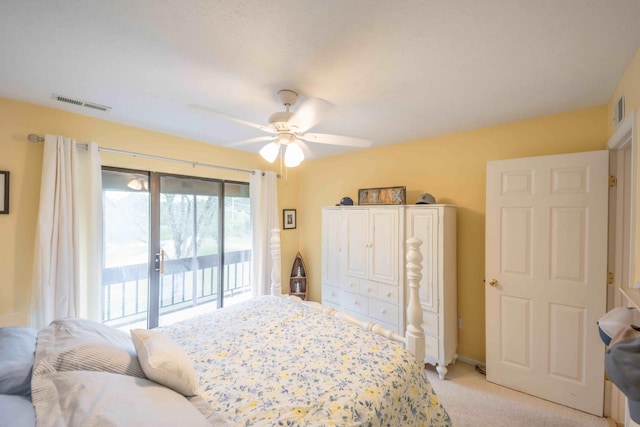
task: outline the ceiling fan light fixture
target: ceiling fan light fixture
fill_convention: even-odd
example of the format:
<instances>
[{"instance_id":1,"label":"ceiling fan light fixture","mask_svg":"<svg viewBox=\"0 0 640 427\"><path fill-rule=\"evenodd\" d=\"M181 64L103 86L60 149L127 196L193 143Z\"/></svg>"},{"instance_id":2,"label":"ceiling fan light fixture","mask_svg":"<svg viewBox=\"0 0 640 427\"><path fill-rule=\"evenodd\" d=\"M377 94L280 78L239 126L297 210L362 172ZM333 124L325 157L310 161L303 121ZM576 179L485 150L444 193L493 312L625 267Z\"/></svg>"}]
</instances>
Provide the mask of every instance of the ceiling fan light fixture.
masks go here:
<instances>
[{"instance_id":1,"label":"ceiling fan light fixture","mask_svg":"<svg viewBox=\"0 0 640 427\"><path fill-rule=\"evenodd\" d=\"M295 167L299 165L304 158L304 154L302 150L299 145L294 142L292 142L287 145L284 158L285 166L290 167Z\"/></svg>"},{"instance_id":2,"label":"ceiling fan light fixture","mask_svg":"<svg viewBox=\"0 0 640 427\"><path fill-rule=\"evenodd\" d=\"M262 148L259 153L262 157L270 163L273 163L279 154L280 144L275 142L271 142Z\"/></svg>"},{"instance_id":3,"label":"ceiling fan light fixture","mask_svg":"<svg viewBox=\"0 0 640 427\"><path fill-rule=\"evenodd\" d=\"M324 114L334 107L331 103L319 98L308 98L292 112L291 107L298 102L298 95L294 90L284 89L277 93L286 110L270 114L267 126L236 117L205 107L192 104L190 107L206 111L225 119L231 120L247 126L259 129L270 134L270 136L261 136L249 138L227 144L229 146L235 146L270 141L274 141L261 148L258 153L271 164L280 156L281 162L286 160L287 167L293 167L299 165L304 158L303 150L309 152L307 142L340 146L366 148L372 146L372 141L348 136L320 133L306 133L319 123ZM290 145L293 141L297 144Z\"/></svg>"}]
</instances>

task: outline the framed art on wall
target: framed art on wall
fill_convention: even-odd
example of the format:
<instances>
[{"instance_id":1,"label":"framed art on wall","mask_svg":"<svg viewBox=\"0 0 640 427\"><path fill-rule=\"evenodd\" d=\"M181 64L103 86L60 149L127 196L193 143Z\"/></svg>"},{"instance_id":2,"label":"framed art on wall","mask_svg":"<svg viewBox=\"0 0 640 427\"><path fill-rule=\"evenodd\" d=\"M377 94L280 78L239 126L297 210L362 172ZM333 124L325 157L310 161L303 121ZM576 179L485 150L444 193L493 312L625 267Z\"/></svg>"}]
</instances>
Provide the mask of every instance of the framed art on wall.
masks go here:
<instances>
[{"instance_id":1,"label":"framed art on wall","mask_svg":"<svg viewBox=\"0 0 640 427\"><path fill-rule=\"evenodd\" d=\"M9 171L0 171L0 214L9 214Z\"/></svg>"},{"instance_id":2,"label":"framed art on wall","mask_svg":"<svg viewBox=\"0 0 640 427\"><path fill-rule=\"evenodd\" d=\"M296 227L296 210L294 209L284 209L283 212L283 229L295 229Z\"/></svg>"}]
</instances>

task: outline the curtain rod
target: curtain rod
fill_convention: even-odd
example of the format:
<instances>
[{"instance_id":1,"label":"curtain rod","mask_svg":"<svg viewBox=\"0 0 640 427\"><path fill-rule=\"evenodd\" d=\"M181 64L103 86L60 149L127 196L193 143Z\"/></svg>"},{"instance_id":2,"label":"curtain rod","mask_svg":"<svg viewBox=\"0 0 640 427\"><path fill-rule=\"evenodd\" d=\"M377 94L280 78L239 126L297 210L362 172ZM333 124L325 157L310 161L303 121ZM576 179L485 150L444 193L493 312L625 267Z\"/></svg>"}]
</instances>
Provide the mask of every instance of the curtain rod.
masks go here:
<instances>
[{"instance_id":1,"label":"curtain rod","mask_svg":"<svg viewBox=\"0 0 640 427\"><path fill-rule=\"evenodd\" d=\"M160 160L192 165L193 167L198 166L222 169L253 174L255 174L255 171L246 169L229 167L224 166L176 159L165 157L146 154L103 147L98 146L98 151L127 155L156 160ZM35 134L28 134L28 141L35 143L44 142L44 138ZM76 146L82 147L86 149L88 145L85 143L76 143ZM280 178L279 173L276 177Z\"/></svg>"}]
</instances>

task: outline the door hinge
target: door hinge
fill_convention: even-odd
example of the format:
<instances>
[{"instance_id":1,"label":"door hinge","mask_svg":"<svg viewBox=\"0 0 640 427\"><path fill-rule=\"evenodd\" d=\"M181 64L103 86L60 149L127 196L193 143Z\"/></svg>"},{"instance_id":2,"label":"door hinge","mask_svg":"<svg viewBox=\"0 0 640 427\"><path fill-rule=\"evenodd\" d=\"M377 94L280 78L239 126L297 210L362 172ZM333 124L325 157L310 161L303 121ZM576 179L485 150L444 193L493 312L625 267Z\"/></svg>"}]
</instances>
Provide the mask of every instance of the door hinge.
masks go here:
<instances>
[{"instance_id":1,"label":"door hinge","mask_svg":"<svg viewBox=\"0 0 640 427\"><path fill-rule=\"evenodd\" d=\"M616 187L617 183L617 177L612 175L610 175L609 178L609 188Z\"/></svg>"},{"instance_id":2,"label":"door hinge","mask_svg":"<svg viewBox=\"0 0 640 427\"><path fill-rule=\"evenodd\" d=\"M614 284L614 273L612 272L608 272L607 275L607 283L610 285Z\"/></svg>"}]
</instances>

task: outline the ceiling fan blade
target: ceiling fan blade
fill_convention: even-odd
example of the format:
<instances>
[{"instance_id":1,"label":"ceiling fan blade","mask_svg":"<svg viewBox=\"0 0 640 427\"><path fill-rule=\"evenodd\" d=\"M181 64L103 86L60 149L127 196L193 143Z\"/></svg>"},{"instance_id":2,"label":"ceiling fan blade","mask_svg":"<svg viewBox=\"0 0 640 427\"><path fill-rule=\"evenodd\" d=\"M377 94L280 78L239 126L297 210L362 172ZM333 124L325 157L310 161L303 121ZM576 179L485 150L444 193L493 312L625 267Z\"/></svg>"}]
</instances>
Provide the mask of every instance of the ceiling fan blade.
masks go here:
<instances>
[{"instance_id":1,"label":"ceiling fan blade","mask_svg":"<svg viewBox=\"0 0 640 427\"><path fill-rule=\"evenodd\" d=\"M262 136L258 137L250 138L233 142L226 144L225 145L225 146L230 147L234 147L253 143L269 141L274 141L276 138L273 136Z\"/></svg>"},{"instance_id":2,"label":"ceiling fan blade","mask_svg":"<svg viewBox=\"0 0 640 427\"><path fill-rule=\"evenodd\" d=\"M298 133L303 133L318 124L322 118L333 106L333 104L319 98L311 98L300 105L289 120L289 124L295 124L298 128Z\"/></svg>"},{"instance_id":3,"label":"ceiling fan blade","mask_svg":"<svg viewBox=\"0 0 640 427\"><path fill-rule=\"evenodd\" d=\"M314 158L312 152L310 148L304 141L297 137L296 142L301 148L303 152L306 159Z\"/></svg>"},{"instance_id":4,"label":"ceiling fan blade","mask_svg":"<svg viewBox=\"0 0 640 427\"><path fill-rule=\"evenodd\" d=\"M338 135L319 133L307 133L303 135L298 135L298 138L308 142L319 143L324 144L345 146L365 148L372 146L372 141L365 139L353 137Z\"/></svg>"},{"instance_id":5,"label":"ceiling fan blade","mask_svg":"<svg viewBox=\"0 0 640 427\"><path fill-rule=\"evenodd\" d=\"M233 116L229 115L207 107L195 104L189 104L188 107L194 109L206 112L212 114L221 118L233 121L240 124L259 129L269 133L275 134L277 132L268 126L246 120Z\"/></svg>"}]
</instances>

